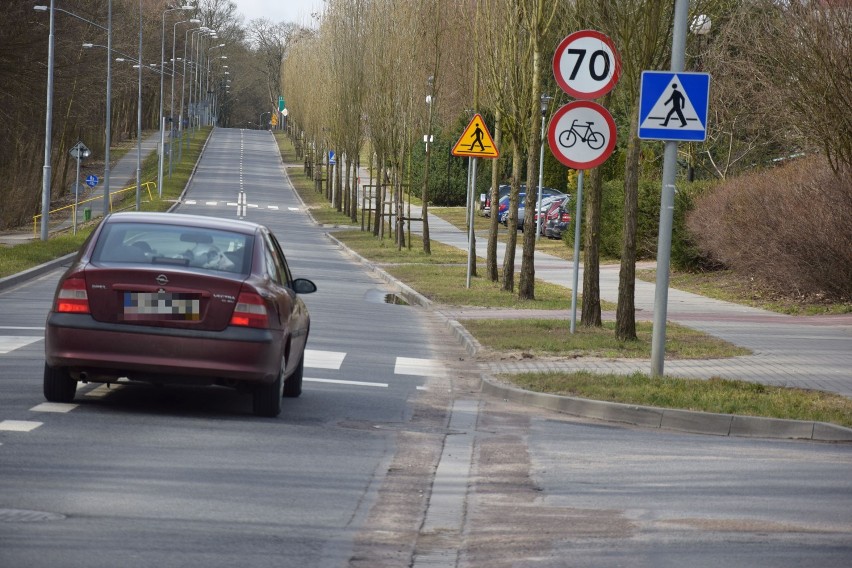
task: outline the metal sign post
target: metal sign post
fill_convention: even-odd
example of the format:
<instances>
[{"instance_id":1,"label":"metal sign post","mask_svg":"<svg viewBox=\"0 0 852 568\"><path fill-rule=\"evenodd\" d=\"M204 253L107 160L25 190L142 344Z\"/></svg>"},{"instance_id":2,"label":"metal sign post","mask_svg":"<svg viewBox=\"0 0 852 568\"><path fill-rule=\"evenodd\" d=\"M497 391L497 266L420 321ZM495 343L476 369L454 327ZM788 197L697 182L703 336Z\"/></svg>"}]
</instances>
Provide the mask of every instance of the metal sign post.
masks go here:
<instances>
[{"instance_id":1,"label":"metal sign post","mask_svg":"<svg viewBox=\"0 0 852 568\"><path fill-rule=\"evenodd\" d=\"M652 376L662 376L664 367L668 293L675 186L678 141L668 141L665 145L661 201L658 238L657 267L652 337L651 372ZM689 0L676 0L672 49L671 71L678 72L684 70L687 23Z\"/></svg>"},{"instance_id":2,"label":"metal sign post","mask_svg":"<svg viewBox=\"0 0 852 568\"><path fill-rule=\"evenodd\" d=\"M80 187L80 168L81 160L89 157L91 152L81 140L69 151L70 155L76 159L76 170L74 194L73 221L73 234L76 235L77 231L77 216L78 199Z\"/></svg>"}]
</instances>

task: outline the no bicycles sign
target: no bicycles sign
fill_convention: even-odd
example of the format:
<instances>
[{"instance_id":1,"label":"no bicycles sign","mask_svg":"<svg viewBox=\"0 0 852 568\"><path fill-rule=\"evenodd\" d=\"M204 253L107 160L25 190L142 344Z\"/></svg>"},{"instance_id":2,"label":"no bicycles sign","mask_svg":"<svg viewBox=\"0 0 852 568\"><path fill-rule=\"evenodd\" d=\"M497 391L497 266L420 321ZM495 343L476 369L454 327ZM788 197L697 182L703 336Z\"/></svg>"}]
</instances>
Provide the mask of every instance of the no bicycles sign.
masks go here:
<instances>
[{"instance_id":1,"label":"no bicycles sign","mask_svg":"<svg viewBox=\"0 0 852 568\"><path fill-rule=\"evenodd\" d=\"M616 126L611 114L602 106L591 101L575 101L565 105L556 111L549 125L548 132L548 140L551 151L560 162L571 168L578 170L591 169L603 163L613 152L616 141Z\"/></svg>"}]
</instances>

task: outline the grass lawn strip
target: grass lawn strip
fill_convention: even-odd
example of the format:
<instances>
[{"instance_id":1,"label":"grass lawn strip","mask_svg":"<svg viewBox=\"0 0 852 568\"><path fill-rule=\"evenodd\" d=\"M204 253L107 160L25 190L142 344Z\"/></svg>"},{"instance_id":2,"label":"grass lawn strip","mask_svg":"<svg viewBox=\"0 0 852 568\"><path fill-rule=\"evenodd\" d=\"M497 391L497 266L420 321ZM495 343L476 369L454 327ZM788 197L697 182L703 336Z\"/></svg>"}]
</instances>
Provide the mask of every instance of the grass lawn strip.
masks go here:
<instances>
[{"instance_id":1,"label":"grass lawn strip","mask_svg":"<svg viewBox=\"0 0 852 568\"><path fill-rule=\"evenodd\" d=\"M532 373L500 375L500 379L531 391L628 404L728 414L825 422L852 428L852 399L826 392L771 386L755 383L716 378L702 380L671 377L653 377L640 373L628 375L599 374L588 372L570 373Z\"/></svg>"}]
</instances>

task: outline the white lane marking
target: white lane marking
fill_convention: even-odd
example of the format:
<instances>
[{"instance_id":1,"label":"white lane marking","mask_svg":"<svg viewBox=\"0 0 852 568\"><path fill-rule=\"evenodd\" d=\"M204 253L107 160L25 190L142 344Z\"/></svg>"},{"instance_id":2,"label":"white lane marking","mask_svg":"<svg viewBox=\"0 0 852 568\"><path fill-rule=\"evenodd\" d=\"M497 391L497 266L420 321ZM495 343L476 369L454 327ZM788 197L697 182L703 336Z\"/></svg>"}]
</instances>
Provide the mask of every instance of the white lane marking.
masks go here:
<instances>
[{"instance_id":1,"label":"white lane marking","mask_svg":"<svg viewBox=\"0 0 852 568\"><path fill-rule=\"evenodd\" d=\"M41 341L43 338L39 336L0 336L0 354L6 354L12 351L28 345L37 341Z\"/></svg>"},{"instance_id":2,"label":"white lane marking","mask_svg":"<svg viewBox=\"0 0 852 568\"><path fill-rule=\"evenodd\" d=\"M291 211L300 211L300 208L296 207L288 207L288 210Z\"/></svg>"},{"instance_id":3,"label":"white lane marking","mask_svg":"<svg viewBox=\"0 0 852 568\"><path fill-rule=\"evenodd\" d=\"M194 205L198 202L195 200L186 200L184 203L184 204L189 205Z\"/></svg>"},{"instance_id":4,"label":"white lane marking","mask_svg":"<svg viewBox=\"0 0 852 568\"><path fill-rule=\"evenodd\" d=\"M395 374L441 377L443 377L444 373L443 369L439 362L435 360L419 358L396 357Z\"/></svg>"},{"instance_id":5,"label":"white lane marking","mask_svg":"<svg viewBox=\"0 0 852 568\"><path fill-rule=\"evenodd\" d=\"M36 412L68 413L79 406L76 404L44 402L30 409L31 411Z\"/></svg>"},{"instance_id":6,"label":"white lane marking","mask_svg":"<svg viewBox=\"0 0 852 568\"><path fill-rule=\"evenodd\" d=\"M346 352L339 352L305 349L305 360L304 365L311 368L330 369L339 370L346 355Z\"/></svg>"},{"instance_id":7,"label":"white lane marking","mask_svg":"<svg viewBox=\"0 0 852 568\"><path fill-rule=\"evenodd\" d=\"M218 201L208 201L204 203L209 206L216 206L218 205Z\"/></svg>"},{"instance_id":8,"label":"white lane marking","mask_svg":"<svg viewBox=\"0 0 852 568\"><path fill-rule=\"evenodd\" d=\"M323 383L356 386L363 386L384 388L388 388L388 383L364 382L358 381L336 380L332 379L310 378L307 377L302 380L309 382Z\"/></svg>"},{"instance_id":9,"label":"white lane marking","mask_svg":"<svg viewBox=\"0 0 852 568\"><path fill-rule=\"evenodd\" d=\"M279 206L275 205L269 205L268 204L267 209L272 210L279 210Z\"/></svg>"},{"instance_id":10,"label":"white lane marking","mask_svg":"<svg viewBox=\"0 0 852 568\"><path fill-rule=\"evenodd\" d=\"M429 390L428 387L424 386L416 386L416 390L421 391L427 391Z\"/></svg>"},{"instance_id":11,"label":"white lane marking","mask_svg":"<svg viewBox=\"0 0 852 568\"><path fill-rule=\"evenodd\" d=\"M29 432L37 428L43 424L42 422L11 420L0 421L0 431Z\"/></svg>"}]
</instances>

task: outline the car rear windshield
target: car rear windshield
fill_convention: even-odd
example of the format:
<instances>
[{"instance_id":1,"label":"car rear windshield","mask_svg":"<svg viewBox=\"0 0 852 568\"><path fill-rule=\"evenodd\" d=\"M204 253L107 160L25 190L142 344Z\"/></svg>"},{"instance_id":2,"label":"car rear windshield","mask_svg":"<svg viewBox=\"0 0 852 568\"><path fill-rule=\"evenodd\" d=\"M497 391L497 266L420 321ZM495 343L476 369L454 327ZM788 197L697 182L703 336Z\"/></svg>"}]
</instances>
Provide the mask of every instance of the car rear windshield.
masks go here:
<instances>
[{"instance_id":1,"label":"car rear windshield","mask_svg":"<svg viewBox=\"0 0 852 568\"><path fill-rule=\"evenodd\" d=\"M142 223L112 223L107 225L99 236L92 257L93 263L128 263L191 267L245 275L249 273L254 239L252 235L207 228L193 228L164 224Z\"/></svg>"}]
</instances>

